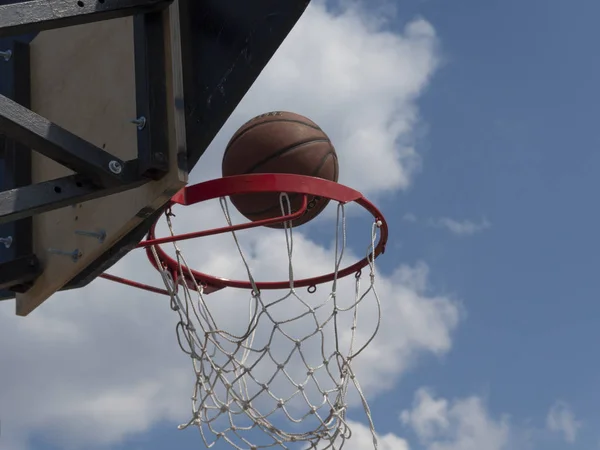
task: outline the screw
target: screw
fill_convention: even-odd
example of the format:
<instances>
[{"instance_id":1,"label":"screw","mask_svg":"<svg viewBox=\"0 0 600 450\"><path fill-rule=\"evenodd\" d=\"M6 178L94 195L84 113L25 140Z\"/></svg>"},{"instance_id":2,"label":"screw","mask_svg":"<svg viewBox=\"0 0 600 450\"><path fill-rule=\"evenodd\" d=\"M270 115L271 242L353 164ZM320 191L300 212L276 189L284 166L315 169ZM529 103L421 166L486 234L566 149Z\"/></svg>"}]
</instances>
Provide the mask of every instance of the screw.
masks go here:
<instances>
[{"instance_id":1,"label":"screw","mask_svg":"<svg viewBox=\"0 0 600 450\"><path fill-rule=\"evenodd\" d=\"M99 232L92 232L80 230L75 230L75 234L88 237L92 237L97 238L100 243L103 243L106 238L106 233L103 229Z\"/></svg>"},{"instance_id":2,"label":"screw","mask_svg":"<svg viewBox=\"0 0 600 450\"><path fill-rule=\"evenodd\" d=\"M109 170L115 174L120 174L122 171L122 164L115 160L109 162Z\"/></svg>"},{"instance_id":3,"label":"screw","mask_svg":"<svg viewBox=\"0 0 600 450\"><path fill-rule=\"evenodd\" d=\"M77 262L80 257L82 257L82 253L77 249L71 252L63 251L51 248L47 250L47 251L52 254L63 256L69 256L74 261L72 262Z\"/></svg>"},{"instance_id":4,"label":"screw","mask_svg":"<svg viewBox=\"0 0 600 450\"><path fill-rule=\"evenodd\" d=\"M5 238L0 238L0 243L4 245L7 249L11 247L13 240L12 236L9 236Z\"/></svg>"},{"instance_id":5,"label":"screw","mask_svg":"<svg viewBox=\"0 0 600 450\"><path fill-rule=\"evenodd\" d=\"M12 51L11 50L7 50L5 51L0 51L0 57L2 57L3 58L5 62L7 62L11 59L12 55Z\"/></svg>"},{"instance_id":6,"label":"screw","mask_svg":"<svg viewBox=\"0 0 600 450\"><path fill-rule=\"evenodd\" d=\"M140 130L140 131L144 129L147 123L147 119L143 116L131 121L131 123L137 125L138 130Z\"/></svg>"}]
</instances>

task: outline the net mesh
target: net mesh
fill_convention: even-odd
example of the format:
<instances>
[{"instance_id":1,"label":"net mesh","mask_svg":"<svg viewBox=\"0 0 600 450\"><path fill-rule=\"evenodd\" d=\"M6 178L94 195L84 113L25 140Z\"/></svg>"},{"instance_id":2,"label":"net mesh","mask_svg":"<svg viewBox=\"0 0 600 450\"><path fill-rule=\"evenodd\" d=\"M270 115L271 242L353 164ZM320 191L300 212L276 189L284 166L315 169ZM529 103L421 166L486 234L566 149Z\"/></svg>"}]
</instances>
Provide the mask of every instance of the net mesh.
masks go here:
<instances>
[{"instance_id":1,"label":"net mesh","mask_svg":"<svg viewBox=\"0 0 600 450\"><path fill-rule=\"evenodd\" d=\"M355 274L351 296L338 294L338 276L346 247L346 225L345 206L339 203L337 211L334 270L335 276L324 299L315 298L316 287L308 288L310 299L303 299L294 284L293 255L294 245L293 230L287 222L284 227L289 275L289 289L283 292L264 294L257 289L254 277L236 234L231 233L253 289L247 296L247 320L241 329L232 329L227 320L220 320L198 284L191 289L183 283L174 283L174 277L166 270L160 271L171 298L171 309L178 313L177 336L180 347L192 360L196 380L192 397L192 418L179 429L197 426L207 448L222 440L237 449L288 448L341 449L352 434L347 418L349 390L353 386L354 395L364 410L373 438L373 447L377 449L377 441L369 407L352 367L353 360L371 343L379 328L381 308L375 285L374 249L380 223L372 223L369 248L368 283L362 283L362 272ZM359 309L365 307L376 313L372 331L360 332L358 328ZM188 265L177 243L173 245L180 272L177 278L183 279ZM233 225L227 200L223 197L220 201L227 224ZM282 214L289 214L291 206L287 194L280 194ZM171 235L175 235L170 215L165 218ZM153 248L158 267L162 266Z\"/></svg>"}]
</instances>

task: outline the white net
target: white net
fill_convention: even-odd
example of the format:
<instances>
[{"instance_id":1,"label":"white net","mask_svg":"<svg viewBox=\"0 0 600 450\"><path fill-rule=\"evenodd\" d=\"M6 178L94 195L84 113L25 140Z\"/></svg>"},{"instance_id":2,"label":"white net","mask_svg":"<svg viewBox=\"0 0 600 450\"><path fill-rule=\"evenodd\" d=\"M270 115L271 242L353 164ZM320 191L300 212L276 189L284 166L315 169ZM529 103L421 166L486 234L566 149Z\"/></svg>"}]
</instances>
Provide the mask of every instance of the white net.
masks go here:
<instances>
[{"instance_id":1,"label":"white net","mask_svg":"<svg viewBox=\"0 0 600 450\"><path fill-rule=\"evenodd\" d=\"M197 425L206 447L210 448L220 441L226 441L232 448L253 450L267 448L341 449L352 434L347 419L349 388L353 387L354 396L363 408L373 436L373 447L377 449L377 441L369 408L352 368L353 361L372 341L379 328L381 308L375 285L375 243L381 223L373 223L370 237L368 274L369 280L363 287L360 271L352 280L354 291L350 298L338 296L338 275L346 247L345 205L339 203L336 227L334 278L324 299L316 299L315 290L309 288L309 299L303 299L294 284L293 255L293 229L286 224L285 229L289 275L289 289L284 292L260 293L235 232L231 233L246 269L253 290L248 296L248 319L242 330L232 330L226 320L218 321L199 284L192 291L183 283L176 286L169 271L161 271L166 288L171 294L171 308L178 313L177 335L180 347L191 358L196 379L192 397L192 418L179 429ZM362 332L358 330L359 309L364 307L377 312L371 331ZM179 279L183 279L188 266L180 248L174 243L174 250L179 266ZM290 212L290 202L286 194L281 194L282 213ZM228 224L232 224L227 201L221 198L221 206ZM167 213L167 225L174 236L171 216ZM157 266L161 267L157 254L153 248Z\"/></svg>"}]
</instances>

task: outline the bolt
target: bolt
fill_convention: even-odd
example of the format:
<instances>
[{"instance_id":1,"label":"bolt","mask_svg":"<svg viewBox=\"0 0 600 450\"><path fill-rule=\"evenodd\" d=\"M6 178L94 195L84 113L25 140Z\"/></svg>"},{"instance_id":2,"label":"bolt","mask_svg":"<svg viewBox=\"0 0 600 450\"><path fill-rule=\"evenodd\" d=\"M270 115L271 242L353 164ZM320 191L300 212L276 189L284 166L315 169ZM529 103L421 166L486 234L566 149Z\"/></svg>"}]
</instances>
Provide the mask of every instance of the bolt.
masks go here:
<instances>
[{"instance_id":1,"label":"bolt","mask_svg":"<svg viewBox=\"0 0 600 450\"><path fill-rule=\"evenodd\" d=\"M75 230L75 234L83 236L96 238L101 243L103 243L106 238L106 233L103 229L99 232L92 232L80 230Z\"/></svg>"},{"instance_id":2,"label":"bolt","mask_svg":"<svg viewBox=\"0 0 600 450\"><path fill-rule=\"evenodd\" d=\"M13 240L12 236L9 236L5 238L0 238L0 243L4 245L7 249L11 247Z\"/></svg>"},{"instance_id":3,"label":"bolt","mask_svg":"<svg viewBox=\"0 0 600 450\"><path fill-rule=\"evenodd\" d=\"M146 127L147 121L147 119L143 116L131 121L131 123L137 125L138 130L142 130Z\"/></svg>"},{"instance_id":4,"label":"bolt","mask_svg":"<svg viewBox=\"0 0 600 450\"><path fill-rule=\"evenodd\" d=\"M0 51L0 57L2 57L3 58L5 62L7 62L11 59L12 55L12 51L11 50L7 50L5 51Z\"/></svg>"},{"instance_id":5,"label":"bolt","mask_svg":"<svg viewBox=\"0 0 600 450\"><path fill-rule=\"evenodd\" d=\"M79 258L83 257L82 256L82 253L77 249L71 252L63 251L51 248L47 250L47 252L52 254L71 257L73 261L73 262L77 262Z\"/></svg>"},{"instance_id":6,"label":"bolt","mask_svg":"<svg viewBox=\"0 0 600 450\"><path fill-rule=\"evenodd\" d=\"M115 174L119 174L121 173L123 168L122 167L121 163L115 160L109 162L109 170Z\"/></svg>"}]
</instances>

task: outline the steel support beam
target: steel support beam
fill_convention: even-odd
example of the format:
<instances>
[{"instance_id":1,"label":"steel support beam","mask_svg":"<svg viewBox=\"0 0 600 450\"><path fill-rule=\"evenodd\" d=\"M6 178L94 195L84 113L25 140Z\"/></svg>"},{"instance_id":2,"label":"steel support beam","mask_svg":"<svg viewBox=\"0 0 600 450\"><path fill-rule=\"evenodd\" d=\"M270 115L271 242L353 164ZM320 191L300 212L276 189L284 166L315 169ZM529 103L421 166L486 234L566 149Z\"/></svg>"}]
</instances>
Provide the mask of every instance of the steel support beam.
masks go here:
<instances>
[{"instance_id":1,"label":"steel support beam","mask_svg":"<svg viewBox=\"0 0 600 450\"><path fill-rule=\"evenodd\" d=\"M39 183L0 192L0 224L6 223L57 209L74 204L92 200L136 188L150 181L150 178L140 178L127 184L122 184L104 188L92 183L86 178L79 175L74 175Z\"/></svg>"},{"instance_id":2,"label":"steel support beam","mask_svg":"<svg viewBox=\"0 0 600 450\"><path fill-rule=\"evenodd\" d=\"M130 182L135 174L127 169L125 162L68 131L12 100L0 94L0 128L3 134L70 169L87 177L102 186L111 186Z\"/></svg>"},{"instance_id":3,"label":"steel support beam","mask_svg":"<svg viewBox=\"0 0 600 450\"><path fill-rule=\"evenodd\" d=\"M9 289L14 292L25 292L28 288L28 283L32 282L41 274L42 270L38 258L33 254L31 255L18 257L8 262L0 263L0 292L5 289Z\"/></svg>"}]
</instances>

